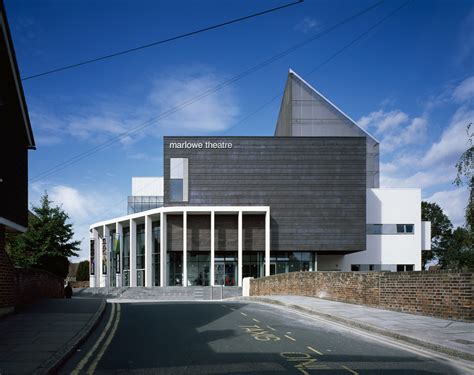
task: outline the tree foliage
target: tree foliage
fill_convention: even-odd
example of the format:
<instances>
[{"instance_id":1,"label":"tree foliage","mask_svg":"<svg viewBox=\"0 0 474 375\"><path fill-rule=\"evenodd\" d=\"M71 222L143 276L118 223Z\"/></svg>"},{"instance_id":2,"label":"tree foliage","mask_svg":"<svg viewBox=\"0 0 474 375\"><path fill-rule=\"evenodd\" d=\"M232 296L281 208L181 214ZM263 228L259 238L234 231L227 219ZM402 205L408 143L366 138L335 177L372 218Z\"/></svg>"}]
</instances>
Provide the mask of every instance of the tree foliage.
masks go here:
<instances>
[{"instance_id":1,"label":"tree foliage","mask_svg":"<svg viewBox=\"0 0 474 375\"><path fill-rule=\"evenodd\" d=\"M88 281L89 279L89 261L87 260L83 261L81 261L78 266L76 274L76 280L79 281Z\"/></svg>"},{"instance_id":2,"label":"tree foliage","mask_svg":"<svg viewBox=\"0 0 474 375\"><path fill-rule=\"evenodd\" d=\"M69 217L65 211L59 206L52 207L46 192L41 198L40 207L33 206L32 209L34 215L30 215L28 222L28 228L25 233L14 237L9 237L7 249L12 260L17 266L24 267L30 267L44 269L64 278L67 276L69 263L68 257L77 256L77 252L79 248L80 241L72 241L74 234L71 224L67 223Z\"/></svg>"},{"instance_id":3,"label":"tree foliage","mask_svg":"<svg viewBox=\"0 0 474 375\"><path fill-rule=\"evenodd\" d=\"M474 185L474 131L471 131L472 123L471 123L466 126L466 131L468 139L468 146L467 148L460 157L456 165L457 174L454 183L459 186L465 183L470 190L470 196L466 208L466 226L471 232L474 231L474 191L473 193Z\"/></svg>"},{"instance_id":4,"label":"tree foliage","mask_svg":"<svg viewBox=\"0 0 474 375\"><path fill-rule=\"evenodd\" d=\"M422 221L431 221L431 250L422 252L422 268L424 269L427 263L435 258L438 258L446 249L452 233L453 225L449 219L438 204L422 201Z\"/></svg>"}]
</instances>

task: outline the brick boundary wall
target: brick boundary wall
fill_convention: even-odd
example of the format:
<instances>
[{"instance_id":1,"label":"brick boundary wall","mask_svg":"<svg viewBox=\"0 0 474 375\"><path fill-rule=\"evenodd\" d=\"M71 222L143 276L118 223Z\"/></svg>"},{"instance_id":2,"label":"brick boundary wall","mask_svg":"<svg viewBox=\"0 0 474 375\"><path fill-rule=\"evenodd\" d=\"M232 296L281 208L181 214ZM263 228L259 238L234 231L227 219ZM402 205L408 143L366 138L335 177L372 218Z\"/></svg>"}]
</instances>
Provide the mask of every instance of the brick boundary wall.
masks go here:
<instances>
[{"instance_id":1,"label":"brick boundary wall","mask_svg":"<svg viewBox=\"0 0 474 375\"><path fill-rule=\"evenodd\" d=\"M474 272L438 271L390 272L295 272L271 276L250 280L250 296L273 295L300 295L317 297L337 301L364 305L397 311L463 321L474 321Z\"/></svg>"},{"instance_id":2,"label":"brick boundary wall","mask_svg":"<svg viewBox=\"0 0 474 375\"><path fill-rule=\"evenodd\" d=\"M12 263L5 250L5 231L4 226L0 225L0 309L7 308L13 308L15 304L15 286L16 282L15 269Z\"/></svg>"},{"instance_id":3,"label":"brick boundary wall","mask_svg":"<svg viewBox=\"0 0 474 375\"><path fill-rule=\"evenodd\" d=\"M21 305L28 304L42 298L64 298L64 280L61 278L45 270L29 268L16 268L16 283L17 289L16 304Z\"/></svg>"}]
</instances>

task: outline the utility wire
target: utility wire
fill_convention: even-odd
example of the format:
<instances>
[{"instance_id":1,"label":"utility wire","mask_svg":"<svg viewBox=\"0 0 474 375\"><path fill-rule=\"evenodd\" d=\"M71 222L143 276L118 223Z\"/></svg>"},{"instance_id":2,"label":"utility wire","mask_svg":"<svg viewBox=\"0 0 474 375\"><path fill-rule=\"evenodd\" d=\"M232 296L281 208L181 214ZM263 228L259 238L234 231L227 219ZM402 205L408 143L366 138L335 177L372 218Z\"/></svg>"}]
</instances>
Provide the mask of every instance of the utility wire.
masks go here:
<instances>
[{"instance_id":1,"label":"utility wire","mask_svg":"<svg viewBox=\"0 0 474 375\"><path fill-rule=\"evenodd\" d=\"M376 23L338 50L307 73L304 76L308 76L320 69L352 46L358 41L367 35L372 31L397 13L408 4L412 0L408 0L400 6ZM264 104L257 108L253 111L242 118L223 133L226 134L233 129L257 113L261 111L283 95L282 94L278 94L267 100ZM113 204L103 211L107 211L119 205L128 200L128 196ZM96 215L92 218L96 218L103 215L101 214ZM152 183L142 188L144 189L152 185ZM77 225L84 225L89 223L80 223Z\"/></svg>"},{"instance_id":2,"label":"utility wire","mask_svg":"<svg viewBox=\"0 0 474 375\"><path fill-rule=\"evenodd\" d=\"M140 124L107 140L92 148L76 155L42 172L31 179L30 182L35 182L51 175L89 156L106 148L119 141L123 137L137 132L151 125L156 121L167 117L191 105L208 96L261 69L302 47L315 40L320 38L347 23L359 17L382 4L385 0L382 0L343 20L305 40L259 63L223 82L200 93L194 97L190 98L179 104Z\"/></svg>"},{"instance_id":3,"label":"utility wire","mask_svg":"<svg viewBox=\"0 0 474 375\"><path fill-rule=\"evenodd\" d=\"M286 8L302 3L305 0L299 0L294 2L242 17L204 28L165 39L136 47L96 58L65 66L22 78L22 82L28 80L70 69L82 66L126 54L134 52L166 43L208 31L226 26L235 23L260 16Z\"/></svg>"}]
</instances>

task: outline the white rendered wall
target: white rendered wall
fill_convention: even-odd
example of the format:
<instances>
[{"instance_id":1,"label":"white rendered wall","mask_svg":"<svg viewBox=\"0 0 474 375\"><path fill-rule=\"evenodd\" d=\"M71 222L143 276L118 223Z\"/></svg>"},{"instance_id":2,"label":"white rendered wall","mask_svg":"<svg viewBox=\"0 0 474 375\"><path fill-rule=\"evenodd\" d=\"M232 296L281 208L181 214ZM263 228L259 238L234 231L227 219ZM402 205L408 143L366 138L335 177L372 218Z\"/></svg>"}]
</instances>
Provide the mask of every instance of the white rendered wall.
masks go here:
<instances>
[{"instance_id":1,"label":"white rendered wall","mask_svg":"<svg viewBox=\"0 0 474 375\"><path fill-rule=\"evenodd\" d=\"M422 246L421 250L431 250L431 222L427 221L422 221Z\"/></svg>"},{"instance_id":2,"label":"white rendered wall","mask_svg":"<svg viewBox=\"0 0 474 375\"><path fill-rule=\"evenodd\" d=\"M367 250L344 256L343 265L343 271L350 271L352 264L368 264L381 265L383 269L395 270L397 269L383 267L383 265L413 264L415 270L421 270L422 227L421 222L421 189L367 189L367 213L366 220L367 224L414 224L414 234L372 235L367 235ZM320 256L317 261L320 262L322 257Z\"/></svg>"},{"instance_id":3,"label":"white rendered wall","mask_svg":"<svg viewBox=\"0 0 474 375\"><path fill-rule=\"evenodd\" d=\"M164 196L163 177L132 177L132 196Z\"/></svg>"}]
</instances>

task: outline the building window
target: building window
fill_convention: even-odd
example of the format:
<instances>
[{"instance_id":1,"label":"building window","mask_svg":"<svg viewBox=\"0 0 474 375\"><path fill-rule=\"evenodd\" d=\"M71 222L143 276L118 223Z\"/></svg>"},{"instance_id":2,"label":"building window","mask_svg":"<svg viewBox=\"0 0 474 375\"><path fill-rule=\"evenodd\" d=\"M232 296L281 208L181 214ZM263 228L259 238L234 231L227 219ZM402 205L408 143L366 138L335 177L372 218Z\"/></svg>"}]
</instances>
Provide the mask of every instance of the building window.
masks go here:
<instances>
[{"instance_id":1,"label":"building window","mask_svg":"<svg viewBox=\"0 0 474 375\"><path fill-rule=\"evenodd\" d=\"M160 286L160 222L153 222L152 227L152 243L153 248L152 259L153 263L152 268L152 274L153 286Z\"/></svg>"},{"instance_id":2,"label":"building window","mask_svg":"<svg viewBox=\"0 0 474 375\"><path fill-rule=\"evenodd\" d=\"M90 239L90 275L94 275L95 273L95 241L94 239Z\"/></svg>"},{"instance_id":3,"label":"building window","mask_svg":"<svg viewBox=\"0 0 474 375\"><path fill-rule=\"evenodd\" d=\"M181 179L170 179L170 201L173 202L182 202L183 200L183 180Z\"/></svg>"},{"instance_id":4,"label":"building window","mask_svg":"<svg viewBox=\"0 0 474 375\"><path fill-rule=\"evenodd\" d=\"M397 224L397 233L404 233L413 234L414 232L414 225L412 224Z\"/></svg>"},{"instance_id":5,"label":"building window","mask_svg":"<svg viewBox=\"0 0 474 375\"><path fill-rule=\"evenodd\" d=\"M352 264L351 267L351 271L360 271L360 265L358 264Z\"/></svg>"},{"instance_id":6,"label":"building window","mask_svg":"<svg viewBox=\"0 0 474 375\"><path fill-rule=\"evenodd\" d=\"M314 253L312 252L272 252L270 259L270 273L275 274L304 271L313 271L313 267L315 262Z\"/></svg>"},{"instance_id":7,"label":"building window","mask_svg":"<svg viewBox=\"0 0 474 375\"><path fill-rule=\"evenodd\" d=\"M247 277L251 277L258 278L264 276L264 252L260 251L247 251L243 252L242 273L243 278Z\"/></svg>"},{"instance_id":8,"label":"building window","mask_svg":"<svg viewBox=\"0 0 474 375\"><path fill-rule=\"evenodd\" d=\"M130 286L130 274L129 276L130 270L130 231L128 227L127 228L123 228L122 243L123 255L123 286Z\"/></svg>"},{"instance_id":9,"label":"building window","mask_svg":"<svg viewBox=\"0 0 474 375\"><path fill-rule=\"evenodd\" d=\"M137 225L136 244L136 259L137 281L137 286L145 286L145 225L141 224Z\"/></svg>"},{"instance_id":10,"label":"building window","mask_svg":"<svg viewBox=\"0 0 474 375\"><path fill-rule=\"evenodd\" d=\"M188 202L188 158L170 158L170 193L169 197L171 202Z\"/></svg>"},{"instance_id":11,"label":"building window","mask_svg":"<svg viewBox=\"0 0 474 375\"><path fill-rule=\"evenodd\" d=\"M413 271L414 269L414 265L406 265L401 264L397 265L397 272L404 272Z\"/></svg>"},{"instance_id":12,"label":"building window","mask_svg":"<svg viewBox=\"0 0 474 375\"><path fill-rule=\"evenodd\" d=\"M414 234L414 224L367 224L367 235L384 235L405 234Z\"/></svg>"}]
</instances>

